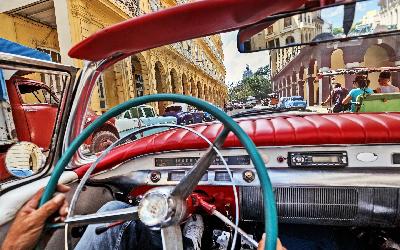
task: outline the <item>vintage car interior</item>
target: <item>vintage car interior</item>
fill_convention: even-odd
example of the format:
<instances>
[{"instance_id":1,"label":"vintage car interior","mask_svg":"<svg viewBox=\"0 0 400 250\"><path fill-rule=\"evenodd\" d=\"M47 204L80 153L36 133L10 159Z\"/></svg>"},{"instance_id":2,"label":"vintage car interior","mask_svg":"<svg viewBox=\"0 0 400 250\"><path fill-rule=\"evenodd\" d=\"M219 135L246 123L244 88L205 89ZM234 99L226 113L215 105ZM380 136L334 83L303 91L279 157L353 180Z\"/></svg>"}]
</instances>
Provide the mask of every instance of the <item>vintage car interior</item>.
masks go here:
<instances>
[{"instance_id":1,"label":"vintage car interior","mask_svg":"<svg viewBox=\"0 0 400 250\"><path fill-rule=\"evenodd\" d=\"M281 1L259 0L205 0L196 1L137 17L101 30L74 46L69 53L71 57L86 61L85 66L66 88L63 93L49 157L42 171L28 178L0 182L0 243L4 237L16 212L41 186L46 188L41 200L41 206L53 196L57 182L71 185L69 215L64 223L48 223L47 232L56 231L45 247L49 249L73 248L83 234L88 224L110 223L118 221L139 220L149 227L161 230L163 249L182 249L181 223L191 214L200 213L205 217L206 225L201 245L203 249L227 249L215 243L215 230L230 232L229 249L257 249L258 242L265 231L267 236L265 249L275 249L278 236L287 249L400 249L399 227L400 223L400 108L390 104L390 110L369 111L368 107L359 112L324 113L316 112L287 112L276 110L246 111L233 119L220 109L195 97L171 93L161 93L141 96L116 105L83 129L85 115L90 105L90 97L99 76L115 63L137 53L191 39L232 31L238 31L238 51L247 53L269 49L279 49L276 44L272 47L252 47L251 37L281 18L331 8L344 8L344 14L354 13L356 5L373 1L315 1L299 0ZM161 124L141 128L123 137L101 153L89 156L82 153L81 146L94 130L108 120L135 106L158 102L173 102L186 103L211 114L217 121L188 125ZM284 45L285 49L300 46L311 55L321 55L327 46L345 47L353 41L381 44L389 38L395 57L400 44L396 29L363 34L350 31L351 25L342 36ZM22 57L0 54L0 67L8 69L30 66L42 70L56 70L57 64ZM101 206L112 200L119 200L129 204L129 208L106 212L95 213ZM400 94L391 94L389 98L367 98L384 102L398 102ZM163 131L142 137L134 135L163 126ZM374 58L375 68L386 66L380 56ZM379 70L368 75L372 82ZM349 20L343 23L345 32ZM392 68L397 76L400 69ZM314 67L325 68L317 62ZM64 68L64 72L73 72L68 68ZM322 84L329 83L321 77ZM389 61L400 61L390 57Z\"/></svg>"}]
</instances>

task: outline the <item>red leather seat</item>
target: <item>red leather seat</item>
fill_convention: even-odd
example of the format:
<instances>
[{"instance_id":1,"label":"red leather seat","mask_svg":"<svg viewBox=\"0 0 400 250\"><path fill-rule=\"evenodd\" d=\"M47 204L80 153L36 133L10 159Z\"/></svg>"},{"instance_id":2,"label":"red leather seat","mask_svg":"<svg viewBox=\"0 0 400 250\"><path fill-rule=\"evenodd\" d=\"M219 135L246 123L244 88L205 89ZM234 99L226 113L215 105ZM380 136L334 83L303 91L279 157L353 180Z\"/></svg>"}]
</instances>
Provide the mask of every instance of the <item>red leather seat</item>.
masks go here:
<instances>
[{"instance_id":1,"label":"red leather seat","mask_svg":"<svg viewBox=\"0 0 400 250\"><path fill-rule=\"evenodd\" d=\"M288 115L272 117L258 117L237 119L238 123L258 146L314 145L331 144L361 144L384 143L400 143L400 113L349 113L347 114L314 114L301 116L295 115ZM184 129L176 129L164 132L146 137L129 144L120 146L108 154L98 165L96 171L104 170L129 159L139 155L165 151L193 149L202 149L208 147L207 143L196 135ZM195 130L201 133L210 140L213 141L222 129L222 124L218 123L204 123L190 126ZM231 133L225 142L224 147L241 147L237 138ZM75 170L78 175L82 176L89 166L85 165Z\"/></svg>"}]
</instances>

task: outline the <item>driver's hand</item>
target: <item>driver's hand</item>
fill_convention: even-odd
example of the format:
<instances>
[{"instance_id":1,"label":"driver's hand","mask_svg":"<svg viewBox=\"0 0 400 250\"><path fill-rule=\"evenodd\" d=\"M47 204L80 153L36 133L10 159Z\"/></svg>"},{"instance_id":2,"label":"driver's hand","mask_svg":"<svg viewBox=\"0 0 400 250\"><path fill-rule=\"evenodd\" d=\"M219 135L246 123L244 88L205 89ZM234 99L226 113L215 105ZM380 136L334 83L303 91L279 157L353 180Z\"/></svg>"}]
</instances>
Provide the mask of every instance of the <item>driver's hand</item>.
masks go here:
<instances>
[{"instance_id":1,"label":"driver's hand","mask_svg":"<svg viewBox=\"0 0 400 250\"><path fill-rule=\"evenodd\" d=\"M257 249L258 250L264 250L265 248L265 239L266 237L265 233L264 233L261 240L260 239L259 245ZM282 245L279 239L277 239L277 243L276 250L286 250L286 248L282 246Z\"/></svg>"},{"instance_id":2,"label":"driver's hand","mask_svg":"<svg viewBox=\"0 0 400 250\"><path fill-rule=\"evenodd\" d=\"M6 237L1 248L2 250L33 249L37 243L43 230L46 220L52 215L58 211L56 215L60 221L63 221L67 215L68 204L64 193L68 192L71 188L67 186L58 184L57 188L58 194L48 201L42 207L38 208L39 202L43 192L43 189L39 190L19 211L9 229Z\"/></svg>"}]
</instances>

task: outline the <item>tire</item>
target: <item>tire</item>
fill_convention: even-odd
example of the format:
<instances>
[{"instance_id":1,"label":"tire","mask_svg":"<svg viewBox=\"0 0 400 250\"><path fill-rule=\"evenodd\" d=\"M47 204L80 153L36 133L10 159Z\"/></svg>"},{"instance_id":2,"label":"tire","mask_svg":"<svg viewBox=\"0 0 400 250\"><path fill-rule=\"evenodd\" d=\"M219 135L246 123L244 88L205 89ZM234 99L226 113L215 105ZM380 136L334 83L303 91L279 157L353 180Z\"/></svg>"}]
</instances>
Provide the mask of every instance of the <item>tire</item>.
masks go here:
<instances>
[{"instance_id":1,"label":"tire","mask_svg":"<svg viewBox=\"0 0 400 250\"><path fill-rule=\"evenodd\" d=\"M108 147L114 142L118 140L118 138L116 135L109 131L98 131L93 137L92 144L90 147L90 151L93 153L97 153L103 151Z\"/></svg>"}]
</instances>

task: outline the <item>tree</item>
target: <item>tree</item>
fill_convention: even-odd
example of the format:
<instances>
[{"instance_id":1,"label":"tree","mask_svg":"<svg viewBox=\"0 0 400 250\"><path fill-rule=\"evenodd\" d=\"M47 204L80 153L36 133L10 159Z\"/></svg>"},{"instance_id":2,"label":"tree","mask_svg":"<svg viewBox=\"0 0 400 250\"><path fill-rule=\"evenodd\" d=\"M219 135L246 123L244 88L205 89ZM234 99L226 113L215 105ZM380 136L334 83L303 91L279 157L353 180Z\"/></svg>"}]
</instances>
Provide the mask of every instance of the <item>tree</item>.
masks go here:
<instances>
[{"instance_id":1,"label":"tree","mask_svg":"<svg viewBox=\"0 0 400 250\"><path fill-rule=\"evenodd\" d=\"M272 87L270 77L270 70L269 66L260 67L252 76L243 79L235 85L235 84L228 85L229 91L229 95L230 101L246 101L247 97L252 96L259 100L266 99L268 94L272 93Z\"/></svg>"},{"instance_id":2,"label":"tree","mask_svg":"<svg viewBox=\"0 0 400 250\"><path fill-rule=\"evenodd\" d=\"M342 27L335 27L334 29L333 27L332 34L335 35L342 34L344 31Z\"/></svg>"}]
</instances>

